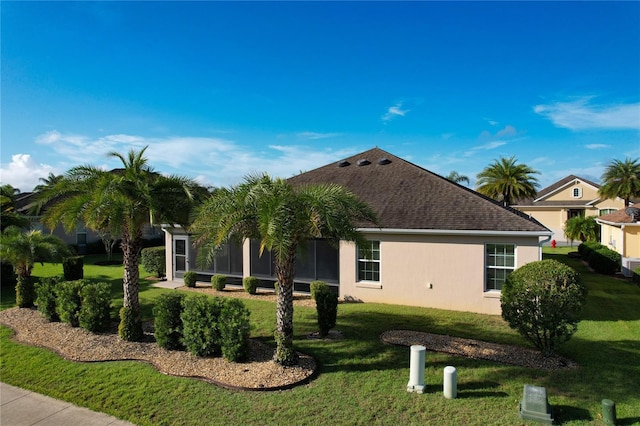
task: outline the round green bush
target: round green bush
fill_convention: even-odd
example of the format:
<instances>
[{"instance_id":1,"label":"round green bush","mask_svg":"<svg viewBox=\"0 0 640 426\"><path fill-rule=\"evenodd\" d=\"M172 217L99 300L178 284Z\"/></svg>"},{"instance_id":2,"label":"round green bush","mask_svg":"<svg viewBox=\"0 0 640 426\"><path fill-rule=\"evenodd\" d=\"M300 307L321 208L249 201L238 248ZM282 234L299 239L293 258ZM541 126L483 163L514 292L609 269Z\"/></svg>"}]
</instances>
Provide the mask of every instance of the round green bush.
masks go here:
<instances>
[{"instance_id":1,"label":"round green bush","mask_svg":"<svg viewBox=\"0 0 640 426\"><path fill-rule=\"evenodd\" d=\"M256 294L259 283L259 279L257 277L249 276L250 277L245 277L243 280L243 286L246 292L252 295Z\"/></svg>"},{"instance_id":2,"label":"round green bush","mask_svg":"<svg viewBox=\"0 0 640 426\"><path fill-rule=\"evenodd\" d=\"M59 283L56 287L56 307L60 320L74 327L78 327L80 325L79 320L79 315L82 301L81 290L88 282L84 280L75 280L73 281L66 281Z\"/></svg>"},{"instance_id":3,"label":"round green bush","mask_svg":"<svg viewBox=\"0 0 640 426\"><path fill-rule=\"evenodd\" d=\"M501 295L502 317L509 323L510 327L516 330L545 355L553 355L560 344L570 339L577 329L577 324L580 319L579 315L586 300L587 288L582 282L579 274L568 266L554 260L542 260L527 264L512 272L507 278L502 288Z\"/></svg>"},{"instance_id":4,"label":"round green bush","mask_svg":"<svg viewBox=\"0 0 640 426\"><path fill-rule=\"evenodd\" d=\"M219 322L221 351L224 358L231 362L245 361L249 356L250 312L240 300L231 298L224 299Z\"/></svg>"},{"instance_id":5,"label":"round green bush","mask_svg":"<svg viewBox=\"0 0 640 426\"><path fill-rule=\"evenodd\" d=\"M226 275L216 274L211 277L211 280L212 288L218 291L223 291L226 285Z\"/></svg>"},{"instance_id":6,"label":"round green bush","mask_svg":"<svg viewBox=\"0 0 640 426\"><path fill-rule=\"evenodd\" d=\"M196 273L192 271L187 271L189 272L184 273L183 278L184 283L186 287L190 287L191 288L196 287L197 275Z\"/></svg>"},{"instance_id":7,"label":"round green bush","mask_svg":"<svg viewBox=\"0 0 640 426\"><path fill-rule=\"evenodd\" d=\"M165 246L160 246L158 247L150 247L142 249L141 253L141 257L140 261L146 272L155 274L156 277L160 278L164 277L166 268L166 263Z\"/></svg>"},{"instance_id":8,"label":"round green bush","mask_svg":"<svg viewBox=\"0 0 640 426\"><path fill-rule=\"evenodd\" d=\"M181 292L164 293L159 296L153 308L154 323L155 329L155 338L158 345L163 348L171 350L180 350L185 348L182 342L183 334L183 328L181 316L183 310L182 305L185 294Z\"/></svg>"},{"instance_id":9,"label":"round green bush","mask_svg":"<svg viewBox=\"0 0 640 426\"><path fill-rule=\"evenodd\" d=\"M183 298L181 318L183 326L183 343L186 349L195 356L216 356L221 353L220 340L219 318L222 307L222 299L216 297L212 298L201 294L194 294Z\"/></svg>"}]
</instances>

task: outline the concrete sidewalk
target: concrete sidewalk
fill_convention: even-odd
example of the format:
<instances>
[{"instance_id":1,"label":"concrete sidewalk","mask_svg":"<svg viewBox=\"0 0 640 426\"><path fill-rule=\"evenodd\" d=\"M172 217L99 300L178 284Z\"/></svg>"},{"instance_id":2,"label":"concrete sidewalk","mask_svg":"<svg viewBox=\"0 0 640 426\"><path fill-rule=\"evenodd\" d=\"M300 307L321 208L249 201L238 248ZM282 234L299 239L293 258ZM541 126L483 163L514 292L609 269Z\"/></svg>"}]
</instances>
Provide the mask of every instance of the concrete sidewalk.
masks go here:
<instances>
[{"instance_id":1,"label":"concrete sidewalk","mask_svg":"<svg viewBox=\"0 0 640 426\"><path fill-rule=\"evenodd\" d=\"M117 426L133 426L132 424L102 413L94 412L88 409L79 407L69 403L3 383L0 383L0 426L29 426L33 425L44 426L104 426L108 425Z\"/></svg>"}]
</instances>

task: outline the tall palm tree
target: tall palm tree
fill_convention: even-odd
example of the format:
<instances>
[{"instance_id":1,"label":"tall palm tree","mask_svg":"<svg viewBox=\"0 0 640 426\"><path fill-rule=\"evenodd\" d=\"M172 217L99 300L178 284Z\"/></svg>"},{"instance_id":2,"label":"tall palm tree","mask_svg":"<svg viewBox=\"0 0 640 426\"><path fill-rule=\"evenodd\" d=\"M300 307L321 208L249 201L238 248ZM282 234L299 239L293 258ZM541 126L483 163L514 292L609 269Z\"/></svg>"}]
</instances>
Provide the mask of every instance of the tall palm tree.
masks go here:
<instances>
[{"instance_id":1,"label":"tall palm tree","mask_svg":"<svg viewBox=\"0 0 640 426\"><path fill-rule=\"evenodd\" d=\"M194 195L199 193L198 186L190 179L177 176L163 176L153 171L144 155L146 147L139 151L131 150L126 157L116 152L110 152L109 156L117 158L122 162L123 168L108 172L89 165L80 166L70 169L60 181L43 191L43 199L51 201L43 215L43 221L51 230L60 222L69 232L79 223L84 223L88 228L100 231L106 230L120 237L124 263L122 320L119 330L120 337L126 340L138 340L142 335L139 300L139 265L143 239L143 227L148 224L157 224L161 223L187 225L189 212L194 202Z\"/></svg>"},{"instance_id":2,"label":"tall palm tree","mask_svg":"<svg viewBox=\"0 0 640 426\"><path fill-rule=\"evenodd\" d=\"M580 240L581 242L592 241L599 241L599 237L600 233L598 224L593 216L588 217L576 216L565 221L564 232L565 236L572 242L575 240Z\"/></svg>"},{"instance_id":3,"label":"tall palm tree","mask_svg":"<svg viewBox=\"0 0 640 426\"><path fill-rule=\"evenodd\" d=\"M57 183L64 178L64 175L56 175L51 172L50 172L46 178L39 178L39 182L41 182L41 183L34 187L34 192L39 192L43 190L48 187L54 186Z\"/></svg>"},{"instance_id":4,"label":"tall palm tree","mask_svg":"<svg viewBox=\"0 0 640 426\"><path fill-rule=\"evenodd\" d=\"M509 158L502 157L487 167L477 175L477 191L485 195L503 203L504 206L508 206L518 199L529 197L535 197L538 184L537 178L532 175L540 173L524 164L517 164L517 160L513 156Z\"/></svg>"},{"instance_id":5,"label":"tall palm tree","mask_svg":"<svg viewBox=\"0 0 640 426\"><path fill-rule=\"evenodd\" d=\"M456 171L451 171L447 177L445 178L448 180L459 184L464 182L468 185L470 182L468 176L460 174Z\"/></svg>"},{"instance_id":6,"label":"tall palm tree","mask_svg":"<svg viewBox=\"0 0 640 426\"><path fill-rule=\"evenodd\" d=\"M16 195L19 193L19 189L15 188L8 184L0 186L0 228L3 230L10 226L16 226L22 228L28 228L30 225L28 218L20 214L16 211L15 204Z\"/></svg>"},{"instance_id":7,"label":"tall palm tree","mask_svg":"<svg viewBox=\"0 0 640 426\"><path fill-rule=\"evenodd\" d=\"M613 160L606 168L602 177L603 185L599 188L599 193L602 197L609 198L621 197L625 202L625 207L629 206L631 198L640 197L640 159L633 160L626 157L624 161L618 160Z\"/></svg>"},{"instance_id":8,"label":"tall palm tree","mask_svg":"<svg viewBox=\"0 0 640 426\"><path fill-rule=\"evenodd\" d=\"M17 276L16 293L16 303L21 307L33 307L33 284L31 280L31 273L36 262L59 261L65 256L69 255L71 252L66 244L56 236L50 235L34 230L26 231L14 226L5 229L0 236L0 258L12 265Z\"/></svg>"},{"instance_id":9,"label":"tall palm tree","mask_svg":"<svg viewBox=\"0 0 640 426\"><path fill-rule=\"evenodd\" d=\"M302 186L295 188L282 179L273 179L265 174L246 177L244 182L234 187L219 189L200 208L190 230L197 235L196 243L208 249L209 258L214 255L215 248L231 238L249 238L260 240L260 254L269 249L273 256L276 275L278 280L276 341L277 345L275 360L283 365L295 365L297 358L293 346L293 288L296 253L300 244L309 239L316 238L353 241L365 244L362 235L357 231L355 223L362 220L376 222L375 213L352 193L340 186L331 184Z\"/></svg>"}]
</instances>

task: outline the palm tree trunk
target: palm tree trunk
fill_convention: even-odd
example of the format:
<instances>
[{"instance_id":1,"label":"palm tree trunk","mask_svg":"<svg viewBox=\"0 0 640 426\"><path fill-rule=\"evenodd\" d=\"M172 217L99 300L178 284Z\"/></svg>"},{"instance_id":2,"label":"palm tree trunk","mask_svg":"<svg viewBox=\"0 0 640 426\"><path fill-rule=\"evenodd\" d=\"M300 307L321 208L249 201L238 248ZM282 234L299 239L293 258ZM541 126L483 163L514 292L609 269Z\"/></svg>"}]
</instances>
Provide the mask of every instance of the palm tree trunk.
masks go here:
<instances>
[{"instance_id":1,"label":"palm tree trunk","mask_svg":"<svg viewBox=\"0 0 640 426\"><path fill-rule=\"evenodd\" d=\"M295 249L284 263L276 262L275 269L278 280L277 311L277 320L275 336L277 347L275 357L275 361L283 365L293 365L297 363L297 355L293 347L293 284L295 272Z\"/></svg>"},{"instance_id":2,"label":"palm tree trunk","mask_svg":"<svg viewBox=\"0 0 640 426\"><path fill-rule=\"evenodd\" d=\"M139 266L140 254L142 247L142 234L141 230L135 231L134 235L129 235L129 231L125 230L122 235L121 247L123 251L123 263L124 267L123 288L123 309L121 313L121 322L119 328L119 335L123 340L132 341L139 341L143 336L141 316L139 301Z\"/></svg>"}]
</instances>

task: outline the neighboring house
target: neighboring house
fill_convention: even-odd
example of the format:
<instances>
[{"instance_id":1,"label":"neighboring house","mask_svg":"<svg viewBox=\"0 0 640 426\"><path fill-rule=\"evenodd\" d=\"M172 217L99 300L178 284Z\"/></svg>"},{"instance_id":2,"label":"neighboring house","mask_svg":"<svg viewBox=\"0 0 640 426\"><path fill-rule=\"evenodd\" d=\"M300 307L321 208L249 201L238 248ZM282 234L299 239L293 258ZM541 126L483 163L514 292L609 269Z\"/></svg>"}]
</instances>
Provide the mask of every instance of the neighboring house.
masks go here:
<instances>
[{"instance_id":1,"label":"neighboring house","mask_svg":"<svg viewBox=\"0 0 640 426\"><path fill-rule=\"evenodd\" d=\"M492 314L500 314L500 290L507 275L516 268L541 258L541 243L550 239L552 232L535 220L513 209L502 207L499 203L380 149L376 148L343 160L290 178L289 182L295 186L320 183L336 183L348 188L374 209L379 219L379 227L362 223L359 228L369 242L370 256L364 256L355 244L343 241L333 245L323 240L313 240L300 252L296 264L295 290L308 291L310 282L317 279L326 281L346 300L399 304ZM269 253L259 256L259 246L253 241L225 246L213 263L205 267L196 261L197 252L190 235L180 228L166 227L167 258L167 279L179 279L186 270L195 270L203 280L215 273L225 273L237 284L243 276L253 275L261 278L263 287L272 287L275 277Z\"/></svg>"},{"instance_id":2,"label":"neighboring house","mask_svg":"<svg viewBox=\"0 0 640 426\"><path fill-rule=\"evenodd\" d=\"M539 191L535 199L526 199L517 201L512 207L534 218L555 233L552 238L562 245L568 242L564 234L564 225L568 219L578 216L587 217L592 216L596 217L608 214L624 207L624 200L619 198L613 199L603 199L597 194L601 185L574 175L570 175Z\"/></svg>"},{"instance_id":3,"label":"neighboring house","mask_svg":"<svg viewBox=\"0 0 640 426\"><path fill-rule=\"evenodd\" d=\"M40 215L33 215L32 209L36 202L37 193L33 192L27 192L18 194L15 201L16 211L26 216L31 221L31 229L38 230L46 233L50 233L58 237L67 244L77 246L79 254L86 254L87 244L97 243L101 241L101 237L98 233L79 224L73 232L66 232L62 225L58 225L53 231L47 228L42 224ZM146 226L143 232L143 238L148 239L157 239L162 237L162 232L156 227Z\"/></svg>"},{"instance_id":4,"label":"neighboring house","mask_svg":"<svg viewBox=\"0 0 640 426\"><path fill-rule=\"evenodd\" d=\"M615 212L600 217L595 220L601 225L601 244L602 244L618 252L622 257L622 271L624 275L630 277L634 269L640 266L640 202L628 208L619 210Z\"/></svg>"}]
</instances>

